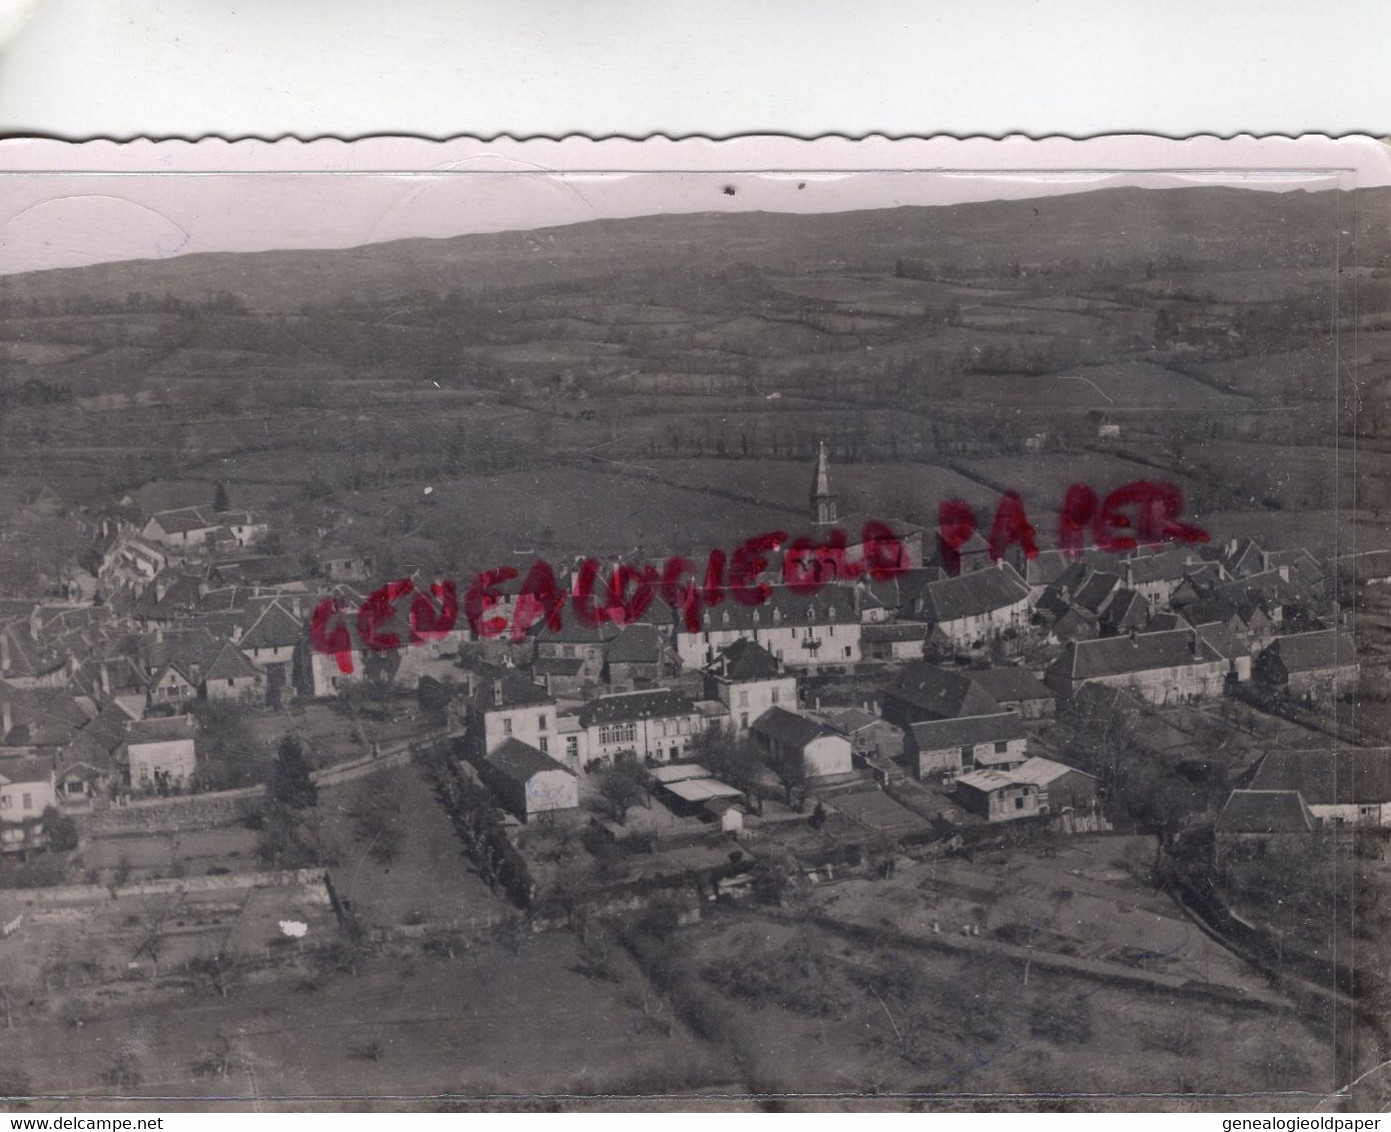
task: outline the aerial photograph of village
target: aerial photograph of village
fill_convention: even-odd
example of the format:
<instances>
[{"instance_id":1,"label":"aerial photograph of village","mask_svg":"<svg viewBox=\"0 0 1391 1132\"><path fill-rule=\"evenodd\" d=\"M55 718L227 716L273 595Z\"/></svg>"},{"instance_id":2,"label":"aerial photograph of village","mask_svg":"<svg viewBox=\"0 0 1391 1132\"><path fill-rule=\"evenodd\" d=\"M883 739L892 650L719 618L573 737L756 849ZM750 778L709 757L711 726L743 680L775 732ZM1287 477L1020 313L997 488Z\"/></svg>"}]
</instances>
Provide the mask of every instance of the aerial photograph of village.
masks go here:
<instances>
[{"instance_id":1,"label":"aerial photograph of village","mask_svg":"<svg viewBox=\"0 0 1391 1132\"><path fill-rule=\"evenodd\" d=\"M805 212L742 207L731 186L708 208L344 247L204 252L0 273L0 1099L6 1111L1326 1111L1382 1110L1391 1095L1391 189L1264 190L1219 185L1106 187L1011 199Z\"/></svg>"}]
</instances>

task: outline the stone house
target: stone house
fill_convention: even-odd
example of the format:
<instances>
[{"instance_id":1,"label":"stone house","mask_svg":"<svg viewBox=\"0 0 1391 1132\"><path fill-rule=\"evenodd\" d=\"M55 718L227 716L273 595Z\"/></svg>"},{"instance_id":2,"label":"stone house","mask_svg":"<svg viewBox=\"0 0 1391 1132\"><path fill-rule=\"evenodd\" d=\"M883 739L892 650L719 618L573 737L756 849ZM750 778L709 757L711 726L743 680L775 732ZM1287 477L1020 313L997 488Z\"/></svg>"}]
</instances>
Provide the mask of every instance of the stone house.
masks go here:
<instances>
[{"instance_id":1,"label":"stone house","mask_svg":"<svg viewBox=\"0 0 1391 1132\"><path fill-rule=\"evenodd\" d=\"M1012 711L912 723L904 735L904 756L919 779L945 784L978 769L1009 770L1027 760L1027 738L1019 713Z\"/></svg>"},{"instance_id":2,"label":"stone house","mask_svg":"<svg viewBox=\"0 0 1391 1132\"><path fill-rule=\"evenodd\" d=\"M1072 697L1087 684L1096 683L1125 688L1146 702L1162 705L1222 696L1231 665L1192 629L1180 629L1068 643L1061 657L1048 667L1044 681L1062 696Z\"/></svg>"}]
</instances>

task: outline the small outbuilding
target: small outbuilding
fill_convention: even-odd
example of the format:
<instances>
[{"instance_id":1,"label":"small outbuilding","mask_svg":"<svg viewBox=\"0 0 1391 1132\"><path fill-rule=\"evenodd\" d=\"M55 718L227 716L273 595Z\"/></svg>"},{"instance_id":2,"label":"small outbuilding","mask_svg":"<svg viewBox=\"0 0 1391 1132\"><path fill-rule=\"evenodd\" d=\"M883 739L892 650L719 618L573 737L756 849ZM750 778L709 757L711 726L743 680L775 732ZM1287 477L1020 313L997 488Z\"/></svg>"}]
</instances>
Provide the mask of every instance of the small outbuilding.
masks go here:
<instances>
[{"instance_id":1,"label":"small outbuilding","mask_svg":"<svg viewBox=\"0 0 1391 1132\"><path fill-rule=\"evenodd\" d=\"M479 761L480 776L506 809L523 822L529 822L539 814L578 809L578 777L560 763L538 749L516 739L508 739Z\"/></svg>"}]
</instances>

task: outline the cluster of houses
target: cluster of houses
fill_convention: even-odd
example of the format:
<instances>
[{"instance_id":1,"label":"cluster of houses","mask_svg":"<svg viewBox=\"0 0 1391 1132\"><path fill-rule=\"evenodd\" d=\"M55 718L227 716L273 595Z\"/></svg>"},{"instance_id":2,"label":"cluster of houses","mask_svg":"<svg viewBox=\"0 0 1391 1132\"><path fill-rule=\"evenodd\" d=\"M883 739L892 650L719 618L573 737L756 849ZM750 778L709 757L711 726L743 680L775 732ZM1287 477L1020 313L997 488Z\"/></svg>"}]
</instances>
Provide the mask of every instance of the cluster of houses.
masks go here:
<instances>
[{"instance_id":1,"label":"cluster of houses","mask_svg":"<svg viewBox=\"0 0 1391 1132\"><path fill-rule=\"evenodd\" d=\"M892 524L913 565L888 581L830 579L813 593L779 584L782 562L771 554L768 600L753 606L731 601L704 610L697 626L658 599L634 622L535 624L524 640L472 640L463 620L449 633L383 658L359 641L352 613L363 605L372 562L354 550L331 546L285 554L267 523L249 512L192 507L104 525L98 542L100 602L77 605L0 603L0 816L6 846L32 847L44 808L87 805L107 793L184 791L198 784L198 734L190 712L199 702L230 701L271 712L298 700L329 700L367 679L411 691L427 678L455 686L453 720L481 777L520 820L578 807L582 776L628 755L654 768L693 766L692 745L712 727L752 741L771 763L798 765L807 782L830 786L900 759L920 781L950 795L961 810L992 822L1096 807L1095 781L1046 752L1030 754L1031 728L1089 687L1123 688L1144 702L1160 705L1210 699L1245 681L1312 702L1340 694L1355 685L1358 661L1318 562L1304 551L1267 552L1249 539L1216 546L994 559L980 534L955 551L950 574L911 524ZM728 824L740 801L709 777L667 770L666 794L701 796L704 815ZM347 612L348 658L311 647L309 617L326 596ZM810 517L815 535L855 524L838 513L824 447L813 475ZM841 675L874 681L878 694L858 706L816 700ZM522 583L501 585L498 616L512 618Z\"/></svg>"}]
</instances>

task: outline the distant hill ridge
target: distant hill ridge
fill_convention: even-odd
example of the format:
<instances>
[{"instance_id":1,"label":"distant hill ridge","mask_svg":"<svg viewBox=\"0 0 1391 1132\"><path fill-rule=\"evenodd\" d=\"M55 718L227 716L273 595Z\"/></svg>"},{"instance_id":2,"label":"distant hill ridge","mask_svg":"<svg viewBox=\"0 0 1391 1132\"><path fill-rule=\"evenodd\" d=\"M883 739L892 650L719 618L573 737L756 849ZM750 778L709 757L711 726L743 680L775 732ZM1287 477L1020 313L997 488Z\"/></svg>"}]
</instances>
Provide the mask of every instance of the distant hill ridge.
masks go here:
<instances>
[{"instance_id":1,"label":"distant hill ridge","mask_svg":"<svg viewBox=\"0 0 1391 1132\"><path fill-rule=\"evenodd\" d=\"M1334 192L1267 192L1219 186L1171 189L1116 188L1030 199L817 214L699 213L598 220L552 228L385 242L348 249L196 253L164 260L138 260L13 275L0 279L0 294L46 299L86 296L119 300L132 290L189 297L229 290L261 313L292 311L309 302L375 301L422 289L473 294L548 284L566 288L633 273L710 272L745 264L773 272L801 273L861 267L870 271L891 270L897 258L959 264L973 272L1005 263L1046 264L1068 260L1117 262L1181 256L1194 271L1328 266L1341 230L1351 230L1354 200L1360 216L1358 261L1362 267L1391 265L1391 188L1361 189L1336 202Z\"/></svg>"}]
</instances>

